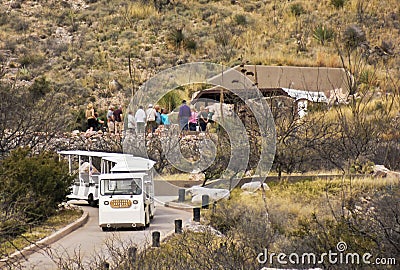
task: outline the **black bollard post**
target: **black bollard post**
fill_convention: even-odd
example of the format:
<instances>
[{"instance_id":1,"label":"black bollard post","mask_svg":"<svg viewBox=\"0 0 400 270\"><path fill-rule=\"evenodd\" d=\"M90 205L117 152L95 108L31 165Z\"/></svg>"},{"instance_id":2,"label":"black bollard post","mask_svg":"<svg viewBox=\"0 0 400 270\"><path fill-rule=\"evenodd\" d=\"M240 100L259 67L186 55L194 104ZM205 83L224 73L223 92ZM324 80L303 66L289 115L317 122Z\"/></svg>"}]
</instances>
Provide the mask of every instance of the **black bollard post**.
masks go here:
<instances>
[{"instance_id":1,"label":"black bollard post","mask_svg":"<svg viewBox=\"0 0 400 270\"><path fill-rule=\"evenodd\" d=\"M174 221L175 223L175 233L180 234L182 233L182 220L180 219L178 219Z\"/></svg>"},{"instance_id":2,"label":"black bollard post","mask_svg":"<svg viewBox=\"0 0 400 270\"><path fill-rule=\"evenodd\" d=\"M178 202L184 202L185 200L185 189L179 189L178 192Z\"/></svg>"},{"instance_id":3,"label":"black bollard post","mask_svg":"<svg viewBox=\"0 0 400 270\"><path fill-rule=\"evenodd\" d=\"M152 234L152 247L160 247L160 232L158 231L154 231Z\"/></svg>"},{"instance_id":4,"label":"black bollard post","mask_svg":"<svg viewBox=\"0 0 400 270\"><path fill-rule=\"evenodd\" d=\"M203 196L202 194L202 208L204 209L208 209L209 207L209 195L204 194Z\"/></svg>"},{"instance_id":5,"label":"black bollard post","mask_svg":"<svg viewBox=\"0 0 400 270\"><path fill-rule=\"evenodd\" d=\"M110 268L110 264L108 262L104 261L102 267L103 265L103 270L108 270Z\"/></svg>"},{"instance_id":6,"label":"black bollard post","mask_svg":"<svg viewBox=\"0 0 400 270\"><path fill-rule=\"evenodd\" d=\"M129 261L130 261L132 268L135 264L137 251L137 248L135 247L130 247L128 250Z\"/></svg>"},{"instance_id":7,"label":"black bollard post","mask_svg":"<svg viewBox=\"0 0 400 270\"><path fill-rule=\"evenodd\" d=\"M198 222L200 222L200 208L193 208L193 221Z\"/></svg>"}]
</instances>

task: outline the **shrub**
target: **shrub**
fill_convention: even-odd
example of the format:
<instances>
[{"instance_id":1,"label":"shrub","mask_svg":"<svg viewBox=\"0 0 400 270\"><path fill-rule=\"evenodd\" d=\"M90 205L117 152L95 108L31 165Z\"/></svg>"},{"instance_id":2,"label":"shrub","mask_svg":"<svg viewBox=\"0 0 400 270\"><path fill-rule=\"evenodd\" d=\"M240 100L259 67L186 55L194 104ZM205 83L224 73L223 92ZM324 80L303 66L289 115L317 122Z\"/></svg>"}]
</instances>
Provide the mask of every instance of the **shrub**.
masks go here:
<instances>
[{"instance_id":1,"label":"shrub","mask_svg":"<svg viewBox=\"0 0 400 270\"><path fill-rule=\"evenodd\" d=\"M170 30L170 31L167 38L170 44L174 46L176 48L180 48L183 43L185 39L185 36L182 28L174 28Z\"/></svg>"},{"instance_id":2,"label":"shrub","mask_svg":"<svg viewBox=\"0 0 400 270\"><path fill-rule=\"evenodd\" d=\"M48 93L51 91L51 86L49 81L47 81L45 77L40 77L35 79L33 84L29 87L29 90L32 96L35 100L43 97Z\"/></svg>"},{"instance_id":3,"label":"shrub","mask_svg":"<svg viewBox=\"0 0 400 270\"><path fill-rule=\"evenodd\" d=\"M366 37L365 33L359 26L355 25L351 25L346 28L344 32L344 43L347 49L352 50L356 49L358 47L363 43L366 41Z\"/></svg>"},{"instance_id":4,"label":"shrub","mask_svg":"<svg viewBox=\"0 0 400 270\"><path fill-rule=\"evenodd\" d=\"M296 3L292 5L291 4L290 10L292 14L296 17L299 17L300 15L305 13L305 10L301 4L297 3Z\"/></svg>"},{"instance_id":5,"label":"shrub","mask_svg":"<svg viewBox=\"0 0 400 270\"><path fill-rule=\"evenodd\" d=\"M332 5L337 9L343 8L345 3L346 3L346 0L331 0L331 5Z\"/></svg>"},{"instance_id":6,"label":"shrub","mask_svg":"<svg viewBox=\"0 0 400 270\"><path fill-rule=\"evenodd\" d=\"M332 28L328 28L323 25L320 24L314 29L313 36L321 45L325 45L327 41L328 42L333 40L335 34L333 29Z\"/></svg>"},{"instance_id":7,"label":"shrub","mask_svg":"<svg viewBox=\"0 0 400 270\"><path fill-rule=\"evenodd\" d=\"M0 169L0 174L2 178L2 184L0 187L0 197L2 201L1 205L12 209L11 211L16 216L26 218L27 222L32 222L41 221L54 214L57 209L59 203L65 200L65 196L69 193L69 187L72 183L72 177L68 173L68 166L64 162L59 160L56 154L48 152L43 152L39 154L33 154L28 148L20 148L11 152L8 157L2 161Z\"/></svg>"},{"instance_id":8,"label":"shrub","mask_svg":"<svg viewBox=\"0 0 400 270\"><path fill-rule=\"evenodd\" d=\"M185 49L186 49L193 52L197 50L197 42L193 39L188 39L184 44Z\"/></svg>"},{"instance_id":9,"label":"shrub","mask_svg":"<svg viewBox=\"0 0 400 270\"><path fill-rule=\"evenodd\" d=\"M37 67L41 65L45 62L45 58L43 54L37 52L27 53L19 57L19 59L18 59L21 65L21 66L26 67L30 66L35 67Z\"/></svg>"},{"instance_id":10,"label":"shrub","mask_svg":"<svg viewBox=\"0 0 400 270\"><path fill-rule=\"evenodd\" d=\"M238 25L244 26L248 24L248 21L246 16L242 14L237 14L234 16L234 20L237 26Z\"/></svg>"}]
</instances>

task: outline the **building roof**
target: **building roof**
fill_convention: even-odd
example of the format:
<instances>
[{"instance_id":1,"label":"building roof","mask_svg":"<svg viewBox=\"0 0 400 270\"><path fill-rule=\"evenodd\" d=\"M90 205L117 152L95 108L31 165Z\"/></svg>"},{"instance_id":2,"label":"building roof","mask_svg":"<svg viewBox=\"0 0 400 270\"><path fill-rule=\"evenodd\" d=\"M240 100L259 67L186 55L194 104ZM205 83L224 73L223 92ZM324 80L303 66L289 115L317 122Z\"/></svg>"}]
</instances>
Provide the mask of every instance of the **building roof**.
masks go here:
<instances>
[{"instance_id":1,"label":"building roof","mask_svg":"<svg viewBox=\"0 0 400 270\"><path fill-rule=\"evenodd\" d=\"M244 88L245 85L249 85L246 79L249 79L261 92L263 89L286 88L291 89L302 90L310 92L323 92L328 99L333 91L331 90L341 89L343 93L348 92L347 76L345 70L341 68L315 67L274 66L252 65L241 65L227 70L209 80L210 84L226 86L237 85L236 88ZM239 72L245 76L240 76ZM247 90L251 88L247 86Z\"/></svg>"}]
</instances>

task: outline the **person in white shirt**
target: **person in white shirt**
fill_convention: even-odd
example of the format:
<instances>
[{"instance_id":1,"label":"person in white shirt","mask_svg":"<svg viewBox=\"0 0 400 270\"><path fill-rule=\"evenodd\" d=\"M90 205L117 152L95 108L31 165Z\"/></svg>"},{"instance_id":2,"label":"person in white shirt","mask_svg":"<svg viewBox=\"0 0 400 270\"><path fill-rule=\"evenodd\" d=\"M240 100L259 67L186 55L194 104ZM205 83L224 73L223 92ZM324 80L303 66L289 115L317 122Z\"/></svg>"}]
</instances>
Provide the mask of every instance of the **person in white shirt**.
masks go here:
<instances>
[{"instance_id":1,"label":"person in white shirt","mask_svg":"<svg viewBox=\"0 0 400 270\"><path fill-rule=\"evenodd\" d=\"M156 110L154 109L152 104L150 104L149 103L148 108L146 111L146 116L147 116L146 120L147 132L150 133L154 132L157 126L156 121Z\"/></svg>"},{"instance_id":2,"label":"person in white shirt","mask_svg":"<svg viewBox=\"0 0 400 270\"><path fill-rule=\"evenodd\" d=\"M136 112L135 117L137 128L137 133L144 133L146 120L146 114L144 110L143 111L143 106L139 106L139 108Z\"/></svg>"},{"instance_id":3,"label":"person in white shirt","mask_svg":"<svg viewBox=\"0 0 400 270\"><path fill-rule=\"evenodd\" d=\"M127 126L129 133L134 134L136 129L136 121L132 111L129 111L128 114L128 119Z\"/></svg>"}]
</instances>

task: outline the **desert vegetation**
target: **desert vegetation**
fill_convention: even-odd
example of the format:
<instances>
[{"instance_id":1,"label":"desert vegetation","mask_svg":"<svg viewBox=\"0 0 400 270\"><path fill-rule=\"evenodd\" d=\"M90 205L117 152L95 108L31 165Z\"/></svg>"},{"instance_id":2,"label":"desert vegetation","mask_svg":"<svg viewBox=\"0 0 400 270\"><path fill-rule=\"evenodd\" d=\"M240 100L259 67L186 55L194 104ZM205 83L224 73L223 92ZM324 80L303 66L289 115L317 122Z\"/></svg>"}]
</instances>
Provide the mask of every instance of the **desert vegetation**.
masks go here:
<instances>
[{"instance_id":1,"label":"desert vegetation","mask_svg":"<svg viewBox=\"0 0 400 270\"><path fill-rule=\"evenodd\" d=\"M296 183L272 183L266 194L268 205L262 198L260 192L248 193L236 188L228 200L220 201L209 208L202 210L201 225L194 222L185 227L182 233L175 233L162 242L160 247L151 247L151 238L146 248L136 246L133 242L122 242L115 234L106 241L106 247L92 259L77 256L67 257L62 254L53 254L53 259L59 262L60 269L86 269L93 267L100 269L258 269L264 267L293 267L303 269L318 267L326 269L395 269L399 259L398 245L399 241L398 221L399 205L398 201L399 191L398 180L386 180L378 181L369 177L356 179L347 178L341 179L320 179L313 181L306 180ZM317 263L311 259L301 263L302 254L314 253L318 261L328 251L345 254L360 254L358 262L355 256L353 261L332 263L327 258ZM380 266L363 263L361 256L366 253L371 253L370 262L374 262L378 258L386 258L388 263ZM300 263L293 257L291 262L286 256L287 265L280 264L276 257L278 253L299 254ZM338 252L338 243L346 244L346 249ZM268 260L271 253L277 254L273 260Z\"/></svg>"},{"instance_id":2,"label":"desert vegetation","mask_svg":"<svg viewBox=\"0 0 400 270\"><path fill-rule=\"evenodd\" d=\"M44 151L39 154L32 153L29 148L20 148L11 151L9 155L1 161L0 173L2 180L2 184L0 188L0 256L3 257L27 246L52 232L54 228L51 224L52 221L56 223L57 217L53 216L63 215L68 216L75 211L60 211L59 204L65 200L65 196L69 193L69 188L72 183L73 177L68 174L68 165L64 162L59 160L56 154ZM45 224L47 231L38 232L38 235L31 234L33 228ZM67 217L67 223L71 221Z\"/></svg>"}]
</instances>

